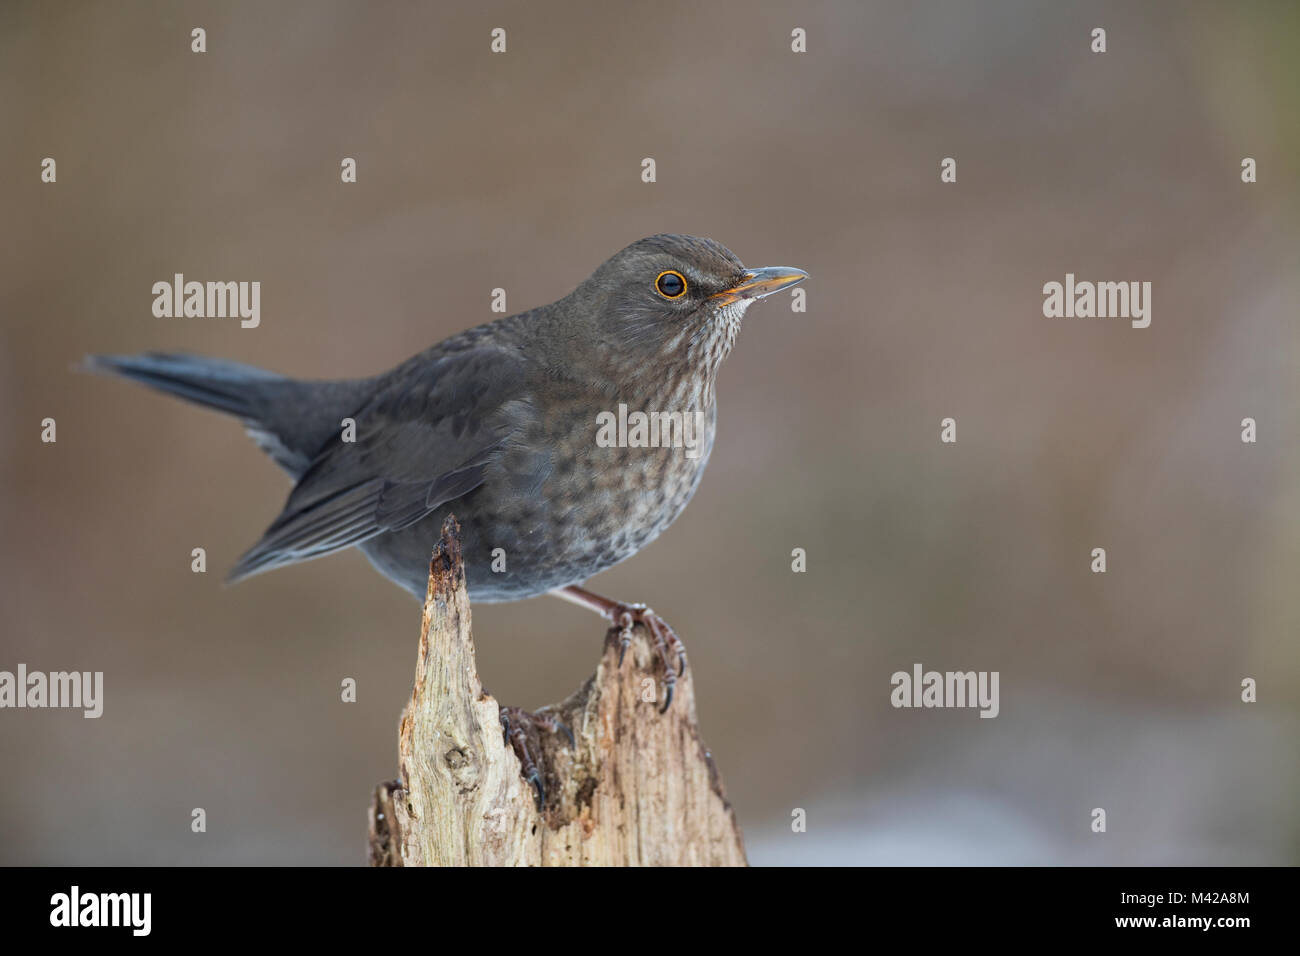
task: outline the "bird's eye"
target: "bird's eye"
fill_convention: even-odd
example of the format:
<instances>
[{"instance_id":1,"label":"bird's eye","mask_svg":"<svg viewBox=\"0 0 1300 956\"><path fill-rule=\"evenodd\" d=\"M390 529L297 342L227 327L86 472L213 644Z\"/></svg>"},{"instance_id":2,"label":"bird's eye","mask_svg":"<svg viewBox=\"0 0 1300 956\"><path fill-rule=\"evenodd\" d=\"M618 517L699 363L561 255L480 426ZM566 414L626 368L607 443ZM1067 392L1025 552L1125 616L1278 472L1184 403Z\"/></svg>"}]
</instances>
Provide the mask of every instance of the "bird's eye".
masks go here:
<instances>
[{"instance_id":1,"label":"bird's eye","mask_svg":"<svg viewBox=\"0 0 1300 956\"><path fill-rule=\"evenodd\" d=\"M657 291L667 299L677 299L685 294L687 286L684 277L678 272L674 270L667 270L658 275L655 284Z\"/></svg>"}]
</instances>

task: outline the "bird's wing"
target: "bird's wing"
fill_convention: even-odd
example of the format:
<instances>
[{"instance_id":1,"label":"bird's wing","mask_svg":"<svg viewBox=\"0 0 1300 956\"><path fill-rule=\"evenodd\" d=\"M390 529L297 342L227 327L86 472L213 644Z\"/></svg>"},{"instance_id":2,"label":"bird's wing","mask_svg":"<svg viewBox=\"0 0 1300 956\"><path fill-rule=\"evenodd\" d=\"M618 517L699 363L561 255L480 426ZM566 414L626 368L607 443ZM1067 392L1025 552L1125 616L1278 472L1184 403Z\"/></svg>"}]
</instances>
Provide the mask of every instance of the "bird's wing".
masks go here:
<instances>
[{"instance_id":1,"label":"bird's wing","mask_svg":"<svg viewBox=\"0 0 1300 956\"><path fill-rule=\"evenodd\" d=\"M319 557L362 542L376 535L402 529L477 487L530 416L532 407L523 394L523 361L514 351L481 345L399 367L355 416L355 441L344 441L344 424L340 421L340 436L321 451L296 485L279 517L230 572L231 581L285 565Z\"/></svg>"}]
</instances>

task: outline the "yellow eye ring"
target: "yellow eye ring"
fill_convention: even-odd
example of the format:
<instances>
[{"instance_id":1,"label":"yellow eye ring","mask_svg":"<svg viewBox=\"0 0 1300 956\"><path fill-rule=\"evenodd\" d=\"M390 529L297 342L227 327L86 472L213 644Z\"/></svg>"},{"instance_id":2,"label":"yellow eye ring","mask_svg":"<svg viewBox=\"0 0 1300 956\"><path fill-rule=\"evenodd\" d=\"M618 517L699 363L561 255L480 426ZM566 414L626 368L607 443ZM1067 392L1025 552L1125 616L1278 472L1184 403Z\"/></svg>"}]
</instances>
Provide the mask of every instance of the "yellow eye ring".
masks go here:
<instances>
[{"instance_id":1,"label":"yellow eye ring","mask_svg":"<svg viewBox=\"0 0 1300 956\"><path fill-rule=\"evenodd\" d=\"M672 300L681 298L687 292L687 282L680 272L673 270L666 270L658 275L655 281L655 290L665 298Z\"/></svg>"}]
</instances>

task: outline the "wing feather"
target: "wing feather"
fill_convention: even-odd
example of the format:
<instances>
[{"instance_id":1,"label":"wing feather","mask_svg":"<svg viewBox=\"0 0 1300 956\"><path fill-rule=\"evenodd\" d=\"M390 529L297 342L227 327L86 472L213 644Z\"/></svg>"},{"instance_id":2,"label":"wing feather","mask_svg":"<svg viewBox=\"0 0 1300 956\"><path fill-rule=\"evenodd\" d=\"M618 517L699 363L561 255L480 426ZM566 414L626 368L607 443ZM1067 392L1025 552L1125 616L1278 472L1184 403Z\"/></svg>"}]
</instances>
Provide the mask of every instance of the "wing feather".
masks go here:
<instances>
[{"instance_id":1,"label":"wing feather","mask_svg":"<svg viewBox=\"0 0 1300 956\"><path fill-rule=\"evenodd\" d=\"M520 409L531 407L518 399L523 365L514 353L492 347L475 347L452 353L434 361L412 362L395 370L367 405L355 414L356 442L330 442L307 467L280 515L230 572L231 582L265 571L336 552L387 532L401 530L481 485L518 426Z\"/></svg>"}]
</instances>

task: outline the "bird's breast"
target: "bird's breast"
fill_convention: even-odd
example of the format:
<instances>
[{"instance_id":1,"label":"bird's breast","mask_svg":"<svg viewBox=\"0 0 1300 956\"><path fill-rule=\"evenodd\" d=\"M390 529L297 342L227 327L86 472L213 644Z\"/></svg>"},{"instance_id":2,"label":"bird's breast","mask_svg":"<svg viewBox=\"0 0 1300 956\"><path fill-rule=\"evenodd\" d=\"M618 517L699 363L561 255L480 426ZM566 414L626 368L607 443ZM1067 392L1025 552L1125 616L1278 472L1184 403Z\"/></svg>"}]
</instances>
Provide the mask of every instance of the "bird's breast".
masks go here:
<instances>
[{"instance_id":1,"label":"bird's breast","mask_svg":"<svg viewBox=\"0 0 1300 956\"><path fill-rule=\"evenodd\" d=\"M631 556L659 535L683 510L699 484L713 444L716 416L713 403L684 401L676 407L621 397L603 401L587 395L561 395L533 405L532 415L507 444L476 505L492 512L501 540L508 536L521 561L549 567L555 579L581 580Z\"/></svg>"}]
</instances>

